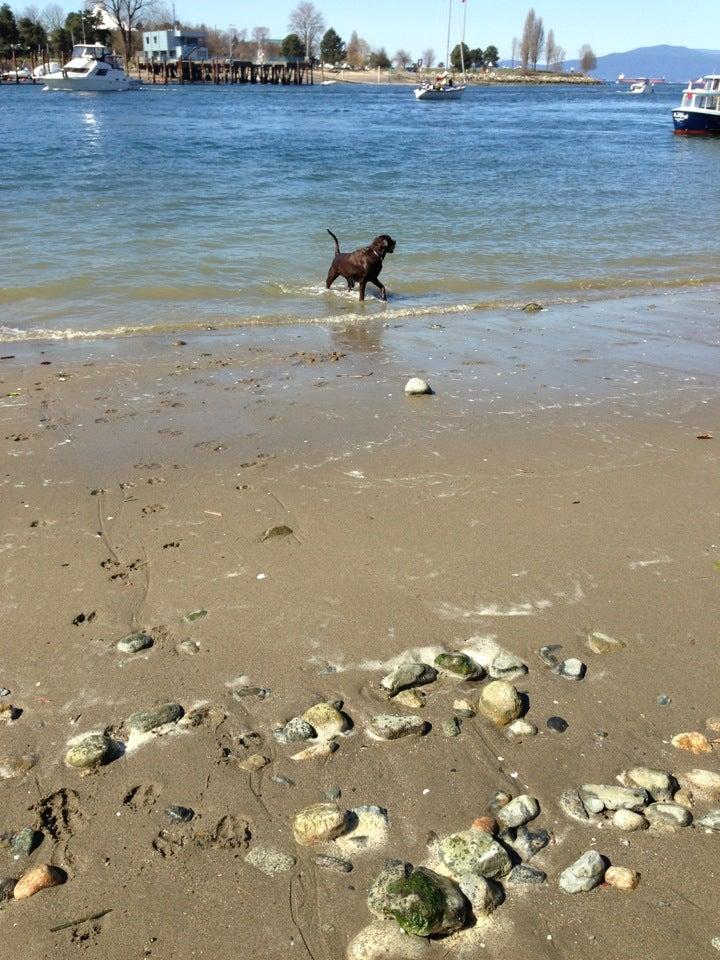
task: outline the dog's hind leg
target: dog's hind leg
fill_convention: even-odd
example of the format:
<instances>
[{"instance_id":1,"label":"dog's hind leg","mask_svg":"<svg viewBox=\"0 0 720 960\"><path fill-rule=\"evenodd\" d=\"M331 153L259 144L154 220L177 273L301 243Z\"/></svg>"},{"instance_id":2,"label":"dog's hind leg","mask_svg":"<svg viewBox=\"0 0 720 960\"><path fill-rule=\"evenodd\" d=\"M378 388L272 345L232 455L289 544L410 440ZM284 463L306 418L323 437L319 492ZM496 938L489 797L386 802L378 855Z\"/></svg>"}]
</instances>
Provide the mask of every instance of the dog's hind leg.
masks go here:
<instances>
[{"instance_id":1,"label":"dog's hind leg","mask_svg":"<svg viewBox=\"0 0 720 960\"><path fill-rule=\"evenodd\" d=\"M326 283L326 287L328 290L340 274L338 270L332 265L327 276Z\"/></svg>"}]
</instances>

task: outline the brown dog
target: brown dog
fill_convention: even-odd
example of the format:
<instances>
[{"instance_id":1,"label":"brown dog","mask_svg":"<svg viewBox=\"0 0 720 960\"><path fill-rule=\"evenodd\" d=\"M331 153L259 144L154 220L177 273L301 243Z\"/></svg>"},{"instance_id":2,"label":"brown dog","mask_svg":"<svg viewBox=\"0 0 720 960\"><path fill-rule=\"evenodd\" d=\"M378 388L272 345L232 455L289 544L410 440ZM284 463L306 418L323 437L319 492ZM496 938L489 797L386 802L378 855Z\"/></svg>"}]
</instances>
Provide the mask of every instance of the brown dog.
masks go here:
<instances>
[{"instance_id":1,"label":"brown dog","mask_svg":"<svg viewBox=\"0 0 720 960\"><path fill-rule=\"evenodd\" d=\"M387 300L386 287L378 280L385 255L395 250L395 241L387 234L377 236L369 246L358 249L350 253L341 253L337 236L328 229L328 232L335 242L336 253L329 270L325 286L329 289L334 281L340 276L346 279L349 289L353 289L356 281L359 285L359 299L364 302L366 283L372 283L381 290L382 300Z\"/></svg>"}]
</instances>

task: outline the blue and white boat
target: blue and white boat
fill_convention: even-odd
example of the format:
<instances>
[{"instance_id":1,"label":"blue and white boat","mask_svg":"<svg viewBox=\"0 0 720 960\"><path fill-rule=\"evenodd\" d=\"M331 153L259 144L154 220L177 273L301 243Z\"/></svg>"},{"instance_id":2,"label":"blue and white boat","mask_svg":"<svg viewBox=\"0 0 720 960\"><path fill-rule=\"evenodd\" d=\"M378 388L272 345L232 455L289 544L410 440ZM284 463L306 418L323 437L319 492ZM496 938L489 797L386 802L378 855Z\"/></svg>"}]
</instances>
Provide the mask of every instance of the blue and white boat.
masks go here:
<instances>
[{"instance_id":1,"label":"blue and white boat","mask_svg":"<svg viewBox=\"0 0 720 960\"><path fill-rule=\"evenodd\" d=\"M712 74L705 77L701 85L693 86L692 81L683 92L682 104L673 110L673 118L675 133L679 135L720 135L720 74Z\"/></svg>"}]
</instances>

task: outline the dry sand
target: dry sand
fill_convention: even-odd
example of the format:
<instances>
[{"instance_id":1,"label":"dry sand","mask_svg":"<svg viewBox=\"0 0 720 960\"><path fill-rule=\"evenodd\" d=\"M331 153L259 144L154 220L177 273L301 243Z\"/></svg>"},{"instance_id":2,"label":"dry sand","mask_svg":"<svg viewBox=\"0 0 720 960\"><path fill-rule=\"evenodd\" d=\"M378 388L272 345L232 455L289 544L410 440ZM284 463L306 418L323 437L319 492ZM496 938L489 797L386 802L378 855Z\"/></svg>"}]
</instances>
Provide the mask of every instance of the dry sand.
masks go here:
<instances>
[{"instance_id":1,"label":"dry sand","mask_svg":"<svg viewBox=\"0 0 720 960\"><path fill-rule=\"evenodd\" d=\"M535 859L548 874L547 884L514 892L468 944L432 956L501 956L509 960L711 956L720 928L718 913L718 837L691 828L674 835L626 834L569 821L557 804L563 789L585 782L610 783L622 768L640 763L678 774L697 766L719 771L717 751L699 758L672 748L670 738L720 713L717 664L718 440L697 440L718 421L718 296L690 293L605 303L387 328L377 319L336 329L249 329L235 335L86 344L5 345L0 366L2 613L0 679L22 716L0 729L2 755L35 754L37 763L24 779L0 781L0 835L31 825L45 838L28 863L52 862L68 871L67 884L0 907L3 950L10 957L185 960L243 958L342 960L349 939L371 919L365 903L368 886L387 856L423 860L427 835L466 828L498 789L537 796L554 842ZM389 704L379 687L381 664L414 644L459 647L472 635L491 635L528 663L531 672L518 684L540 733L516 744L481 719L467 720L454 741L439 735L459 687L444 680L431 686L422 716L435 726L426 737L377 744L363 730L375 713L411 712ZM339 787L342 805L379 804L390 814L387 848L357 855L349 875L322 871L292 838L293 814ZM137 710L167 701L210 705L203 721L150 736L95 773L83 776L62 763L68 740L87 731L108 730L122 738L121 721ZM341 698L355 727L330 760L294 763L270 730L322 698ZM633 894L604 887L572 898L557 889L558 872L590 847L643 875ZM535 652L549 642L587 662L587 677L575 684L548 674ZM243 861L255 846L272 846L298 858L295 869L269 879ZM621 638L627 646L612 656L593 656L584 640L593 629ZM155 646L134 656L118 654L116 641L140 628L153 634ZM235 700L231 691L241 677L272 692L266 699ZM402 385L413 373L428 378L436 394L406 399ZM197 812L191 824L172 825L163 811L175 803ZM0 880L26 869L0 845ZM247 773L238 764L255 752L272 760L261 772ZM552 714L569 721L567 733L551 734L544 725ZM262 542L263 531L280 523L294 532ZM51 928L105 911L100 919Z\"/></svg>"}]
</instances>

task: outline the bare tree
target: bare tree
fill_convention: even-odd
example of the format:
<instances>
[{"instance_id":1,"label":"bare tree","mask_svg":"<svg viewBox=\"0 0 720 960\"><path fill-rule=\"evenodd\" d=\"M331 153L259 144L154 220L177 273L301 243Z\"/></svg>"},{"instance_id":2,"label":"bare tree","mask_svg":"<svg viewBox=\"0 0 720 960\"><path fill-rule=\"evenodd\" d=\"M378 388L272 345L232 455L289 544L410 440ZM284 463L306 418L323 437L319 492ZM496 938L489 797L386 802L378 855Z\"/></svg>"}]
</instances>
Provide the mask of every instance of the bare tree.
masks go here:
<instances>
[{"instance_id":1,"label":"bare tree","mask_svg":"<svg viewBox=\"0 0 720 960\"><path fill-rule=\"evenodd\" d=\"M555 61L556 51L556 46L554 30L550 28L545 43L545 60L546 66L549 70Z\"/></svg>"},{"instance_id":2,"label":"bare tree","mask_svg":"<svg viewBox=\"0 0 720 960\"><path fill-rule=\"evenodd\" d=\"M291 13L289 21L289 29L299 35L305 46L307 60L309 60L319 37L325 29L325 22L322 15L312 2L301 2Z\"/></svg>"},{"instance_id":3,"label":"bare tree","mask_svg":"<svg viewBox=\"0 0 720 960\"><path fill-rule=\"evenodd\" d=\"M536 17L534 9L531 8L526 16L519 47L520 62L523 70L527 70L531 62L532 56L532 48Z\"/></svg>"},{"instance_id":4,"label":"bare tree","mask_svg":"<svg viewBox=\"0 0 720 960\"><path fill-rule=\"evenodd\" d=\"M515 36L512 41L511 50L511 62L513 70L515 67L515 62L518 56L519 44L518 38Z\"/></svg>"},{"instance_id":5,"label":"bare tree","mask_svg":"<svg viewBox=\"0 0 720 960\"><path fill-rule=\"evenodd\" d=\"M254 54L256 60L261 61L265 60L267 42L270 36L270 30L266 27L260 26L253 28L251 36L255 47Z\"/></svg>"},{"instance_id":6,"label":"bare tree","mask_svg":"<svg viewBox=\"0 0 720 960\"><path fill-rule=\"evenodd\" d=\"M125 54L126 61L129 62L133 53L133 32L140 27L143 17L152 12L152 0L99 0L99 4L116 24L121 40Z\"/></svg>"},{"instance_id":7,"label":"bare tree","mask_svg":"<svg viewBox=\"0 0 720 960\"><path fill-rule=\"evenodd\" d=\"M423 62L423 66L427 68L432 68L434 64L436 56L434 49L429 48L424 51L422 56Z\"/></svg>"},{"instance_id":8,"label":"bare tree","mask_svg":"<svg viewBox=\"0 0 720 960\"><path fill-rule=\"evenodd\" d=\"M597 58L591 46L586 44L581 47L579 54L579 58L582 71L586 74L597 68Z\"/></svg>"},{"instance_id":9,"label":"bare tree","mask_svg":"<svg viewBox=\"0 0 720 960\"><path fill-rule=\"evenodd\" d=\"M543 20L541 17L536 17L534 22L531 43L531 59L534 71L537 67L543 47L545 35Z\"/></svg>"},{"instance_id":10,"label":"bare tree","mask_svg":"<svg viewBox=\"0 0 720 960\"><path fill-rule=\"evenodd\" d=\"M404 70L412 61L411 55L406 50L401 48L396 53L393 59L396 67L401 70Z\"/></svg>"},{"instance_id":11,"label":"bare tree","mask_svg":"<svg viewBox=\"0 0 720 960\"><path fill-rule=\"evenodd\" d=\"M43 10L41 14L41 22L43 26L48 33L63 27L66 16L64 9L59 3L49 3Z\"/></svg>"},{"instance_id":12,"label":"bare tree","mask_svg":"<svg viewBox=\"0 0 720 960\"><path fill-rule=\"evenodd\" d=\"M551 68L553 71L558 73L562 72L564 62L566 58L566 52L564 48L560 46L556 46L553 62Z\"/></svg>"}]
</instances>

